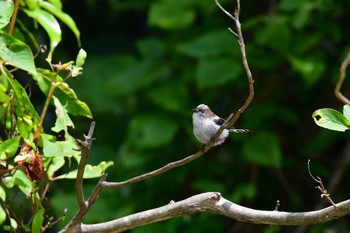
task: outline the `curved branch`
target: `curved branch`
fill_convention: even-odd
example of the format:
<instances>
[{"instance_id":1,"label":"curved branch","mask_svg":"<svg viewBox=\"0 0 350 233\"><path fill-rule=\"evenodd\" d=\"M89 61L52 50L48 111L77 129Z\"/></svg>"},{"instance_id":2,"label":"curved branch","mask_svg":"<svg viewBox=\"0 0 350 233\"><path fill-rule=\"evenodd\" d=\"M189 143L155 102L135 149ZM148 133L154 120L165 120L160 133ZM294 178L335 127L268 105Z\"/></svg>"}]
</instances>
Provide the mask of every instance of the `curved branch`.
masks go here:
<instances>
[{"instance_id":1,"label":"curved branch","mask_svg":"<svg viewBox=\"0 0 350 233\"><path fill-rule=\"evenodd\" d=\"M144 225L176 217L204 212L209 212L226 216L237 221L246 222L257 224L282 225L306 225L317 224L329 221L350 214L350 199L337 204L336 207L331 206L320 210L307 212L297 212L297 213L272 210L271 211L257 210L245 207L235 204L228 200L222 197L220 193L213 192L209 192L196 195L181 201L177 202L172 201L167 205L157 208L137 213L111 221L97 224L81 224L81 232L85 233L96 232L104 233L111 232L120 232L135 228Z\"/></svg>"},{"instance_id":2,"label":"curved branch","mask_svg":"<svg viewBox=\"0 0 350 233\"><path fill-rule=\"evenodd\" d=\"M214 1L221 11L222 11L235 22L237 33L234 33L230 27L228 30L238 37L238 44L239 44L242 56L242 60L246 73L248 79L249 89L249 94L245 102L239 110L235 114L231 113L229 117L227 118L225 122L219 129L214 137L203 149L204 153L211 148L217 140L225 128L232 128L235 123L241 115L251 103L254 97L254 81L249 66L247 59L244 40L241 28L241 24L239 20L240 10L240 0L237 0L237 5L235 10L234 15L231 14L222 7L218 0Z\"/></svg>"},{"instance_id":3,"label":"curved branch","mask_svg":"<svg viewBox=\"0 0 350 233\"><path fill-rule=\"evenodd\" d=\"M350 105L350 100L343 95L340 91L341 88L346 75L346 71L348 64L349 66L350 60L350 50L346 57L343 61L341 65L340 72L339 80L338 81L335 88L335 94L338 99L345 104L346 104Z\"/></svg>"}]
</instances>

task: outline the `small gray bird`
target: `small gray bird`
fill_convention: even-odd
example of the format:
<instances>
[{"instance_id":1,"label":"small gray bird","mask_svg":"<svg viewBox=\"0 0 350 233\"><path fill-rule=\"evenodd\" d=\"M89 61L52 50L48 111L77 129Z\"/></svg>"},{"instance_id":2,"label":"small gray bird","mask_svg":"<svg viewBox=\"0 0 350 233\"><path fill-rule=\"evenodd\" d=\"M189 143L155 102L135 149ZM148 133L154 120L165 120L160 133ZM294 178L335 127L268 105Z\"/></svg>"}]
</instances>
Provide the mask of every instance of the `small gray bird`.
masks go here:
<instances>
[{"instance_id":1,"label":"small gray bird","mask_svg":"<svg viewBox=\"0 0 350 233\"><path fill-rule=\"evenodd\" d=\"M225 121L225 119L221 118L211 111L211 110L208 106L204 104L199 104L194 110L193 108L193 113L192 117L193 121L193 131L195 136L200 143L207 144L211 140L212 140L214 136L220 127ZM214 146L222 144L228 136L230 132L241 133L250 131L246 129L239 129L231 128L229 129L224 129L218 139Z\"/></svg>"}]
</instances>

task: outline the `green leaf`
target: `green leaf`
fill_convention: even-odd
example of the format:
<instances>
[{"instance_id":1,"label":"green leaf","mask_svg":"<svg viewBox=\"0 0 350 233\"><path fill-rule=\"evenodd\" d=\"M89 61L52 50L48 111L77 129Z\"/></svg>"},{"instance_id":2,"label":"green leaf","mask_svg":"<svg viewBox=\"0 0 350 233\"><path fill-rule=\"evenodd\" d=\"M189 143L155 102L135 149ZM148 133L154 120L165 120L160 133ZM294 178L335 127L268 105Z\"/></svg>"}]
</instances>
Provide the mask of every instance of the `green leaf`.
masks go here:
<instances>
[{"instance_id":1,"label":"green leaf","mask_svg":"<svg viewBox=\"0 0 350 233\"><path fill-rule=\"evenodd\" d=\"M36 72L34 62L33 55L30 49L26 44L19 40L15 38L0 30L0 59L4 60L5 61L9 64L13 66L26 71L32 74L36 74Z\"/></svg>"},{"instance_id":2,"label":"green leaf","mask_svg":"<svg viewBox=\"0 0 350 233\"><path fill-rule=\"evenodd\" d=\"M61 0L48 0L48 2L50 2L56 6L59 10L62 10L62 4Z\"/></svg>"},{"instance_id":3,"label":"green leaf","mask_svg":"<svg viewBox=\"0 0 350 233\"><path fill-rule=\"evenodd\" d=\"M33 147L35 147L32 142L33 132L36 128L36 127L39 122L39 117L32 104L25 90L12 75L8 70L2 69L4 75L6 75L8 88L7 88L13 92L15 108L15 112L17 117L16 125L23 139L29 144Z\"/></svg>"},{"instance_id":4,"label":"green leaf","mask_svg":"<svg viewBox=\"0 0 350 233\"><path fill-rule=\"evenodd\" d=\"M153 148L165 145L169 143L174 137L177 131L178 127L177 123L165 117L158 114L150 114L148 115L143 115L134 117L131 122L128 131L128 137L127 139L129 143L137 147L142 148Z\"/></svg>"},{"instance_id":5,"label":"green leaf","mask_svg":"<svg viewBox=\"0 0 350 233\"><path fill-rule=\"evenodd\" d=\"M240 62L233 59L227 58L219 58L217 59L200 59L199 64L197 68L197 83L199 88L211 87L225 84L233 80L239 76L243 72L243 68Z\"/></svg>"},{"instance_id":6,"label":"green leaf","mask_svg":"<svg viewBox=\"0 0 350 233\"><path fill-rule=\"evenodd\" d=\"M329 108L325 108L323 109L319 109L315 111L312 115L313 118L316 124L321 127L336 131L340 131L344 132L345 130L349 129L350 125L350 121L339 112L333 109Z\"/></svg>"},{"instance_id":7,"label":"green leaf","mask_svg":"<svg viewBox=\"0 0 350 233\"><path fill-rule=\"evenodd\" d=\"M149 162L151 158L151 156L145 156L145 152L143 151L141 152L134 147L129 145L123 144L123 146L119 149L118 154L118 156L120 156L120 165L127 169L131 169L136 170L135 168L139 168L145 166L146 166L147 162Z\"/></svg>"},{"instance_id":8,"label":"green leaf","mask_svg":"<svg viewBox=\"0 0 350 233\"><path fill-rule=\"evenodd\" d=\"M168 82L162 85L156 85L152 88L147 91L147 96L155 103L167 110L175 112L181 112L184 107L185 109L188 104L187 103L188 98L189 100L189 95L186 88L182 83L178 81L173 81L175 82Z\"/></svg>"},{"instance_id":9,"label":"green leaf","mask_svg":"<svg viewBox=\"0 0 350 233\"><path fill-rule=\"evenodd\" d=\"M11 19L14 9L14 1L10 0L1 0L0 3L0 29L1 29L8 25Z\"/></svg>"},{"instance_id":10,"label":"green leaf","mask_svg":"<svg viewBox=\"0 0 350 233\"><path fill-rule=\"evenodd\" d=\"M218 56L224 54L228 54L232 56L232 54L236 54L238 58L240 55L237 45L236 47L236 39L228 30L224 29L216 29L199 36L197 38L189 40L189 41L179 45L176 50L181 53L192 57L199 58L204 58L214 56Z\"/></svg>"},{"instance_id":11,"label":"green leaf","mask_svg":"<svg viewBox=\"0 0 350 233\"><path fill-rule=\"evenodd\" d=\"M292 67L301 74L307 86L310 86L316 83L322 76L326 68L324 63L317 58L297 57L290 55L289 54L288 59L288 60Z\"/></svg>"},{"instance_id":12,"label":"green leaf","mask_svg":"<svg viewBox=\"0 0 350 233\"><path fill-rule=\"evenodd\" d=\"M70 127L74 128L74 125L68 114L67 110L65 108L60 102L58 98L54 97L53 98L55 107L56 119L55 126L51 128L53 131L58 133L59 132L62 130L64 130L67 135L68 132L68 127Z\"/></svg>"},{"instance_id":13,"label":"green leaf","mask_svg":"<svg viewBox=\"0 0 350 233\"><path fill-rule=\"evenodd\" d=\"M7 94L7 89L5 85L1 83L0 84L0 102L2 106L3 106L7 105L10 101L11 99L8 93ZM0 78L4 78L4 76L0 75Z\"/></svg>"},{"instance_id":14,"label":"green leaf","mask_svg":"<svg viewBox=\"0 0 350 233\"><path fill-rule=\"evenodd\" d=\"M19 136L12 138L5 141L1 144L0 145L0 160L5 160L14 156L18 149L20 140L21 137Z\"/></svg>"},{"instance_id":15,"label":"green leaf","mask_svg":"<svg viewBox=\"0 0 350 233\"><path fill-rule=\"evenodd\" d=\"M148 39L141 40L137 42L137 47L139 52L143 57L148 58L152 58L157 59L161 57L164 53L165 51L165 47L164 42L158 39L154 38L146 38Z\"/></svg>"},{"instance_id":16,"label":"green leaf","mask_svg":"<svg viewBox=\"0 0 350 233\"><path fill-rule=\"evenodd\" d=\"M243 147L243 154L245 159L250 162L261 166L270 167L280 167L282 162L281 150L279 144L277 136L275 134L266 132L261 132L256 134L249 140L244 142Z\"/></svg>"},{"instance_id":17,"label":"green leaf","mask_svg":"<svg viewBox=\"0 0 350 233\"><path fill-rule=\"evenodd\" d=\"M40 206L39 210L35 213L34 218L32 224L32 233L38 233L42 232L41 230L44 219L44 214L45 210L40 204ZM40 203L40 200L35 201L38 203Z\"/></svg>"},{"instance_id":18,"label":"green leaf","mask_svg":"<svg viewBox=\"0 0 350 233\"><path fill-rule=\"evenodd\" d=\"M59 19L70 28L76 37L78 42L78 46L80 47L80 32L77 27L73 19L67 14L62 11L62 5L60 4L55 3L51 3L47 1L39 1L40 6L52 14Z\"/></svg>"},{"instance_id":19,"label":"green leaf","mask_svg":"<svg viewBox=\"0 0 350 233\"><path fill-rule=\"evenodd\" d=\"M6 193L4 189L2 189L4 188L0 186L0 198L3 202L4 201L6 200ZM1 226L1 222L0 224Z\"/></svg>"},{"instance_id":20,"label":"green leaf","mask_svg":"<svg viewBox=\"0 0 350 233\"><path fill-rule=\"evenodd\" d=\"M0 226L2 226L6 219L6 213L2 206L0 206Z\"/></svg>"},{"instance_id":21,"label":"green leaf","mask_svg":"<svg viewBox=\"0 0 350 233\"><path fill-rule=\"evenodd\" d=\"M273 16L265 18L265 24L263 27L259 27L257 34L256 40L259 45L267 46L276 51L280 53L284 54L288 51L290 44L291 32L288 26L288 22L287 17L283 16Z\"/></svg>"},{"instance_id":22,"label":"green leaf","mask_svg":"<svg viewBox=\"0 0 350 233\"><path fill-rule=\"evenodd\" d=\"M166 74L167 68L166 66L161 66L158 61L150 60L145 60L139 61L133 58L127 57L120 57L124 61L113 59L114 66L122 67L116 71L114 67L104 69L106 70L104 72L111 76L105 83L104 92L109 92L115 95L130 95L130 93L151 85L156 80L160 77L162 77ZM97 72L99 72L102 78L103 76L101 70ZM106 67L106 64L104 63L103 67Z\"/></svg>"},{"instance_id":23,"label":"green leaf","mask_svg":"<svg viewBox=\"0 0 350 233\"><path fill-rule=\"evenodd\" d=\"M65 162L65 160L63 156L59 156L61 157L52 157L48 160L48 165L46 165L47 169L46 173L49 178L49 180L52 180L54 175L58 170L64 166Z\"/></svg>"},{"instance_id":24,"label":"green leaf","mask_svg":"<svg viewBox=\"0 0 350 233\"><path fill-rule=\"evenodd\" d=\"M3 180L4 185L8 188L12 188L17 185L22 192L22 193L26 195L26 197L29 197L31 195L32 187L32 183L27 176L22 170L18 169L17 169L12 176L5 177Z\"/></svg>"},{"instance_id":25,"label":"green leaf","mask_svg":"<svg viewBox=\"0 0 350 233\"><path fill-rule=\"evenodd\" d=\"M76 64L74 64L78 67L82 67L84 65L87 55L86 51L84 49L80 49L76 59Z\"/></svg>"},{"instance_id":26,"label":"green leaf","mask_svg":"<svg viewBox=\"0 0 350 233\"><path fill-rule=\"evenodd\" d=\"M217 180L213 179L203 179L202 177L202 179L195 181L192 184L192 188L200 192L206 192L209 190L221 193L225 191L225 188L223 183Z\"/></svg>"},{"instance_id":27,"label":"green leaf","mask_svg":"<svg viewBox=\"0 0 350 233\"><path fill-rule=\"evenodd\" d=\"M347 118L348 121L350 121L350 105L344 105L343 108L343 114L345 118Z\"/></svg>"},{"instance_id":28,"label":"green leaf","mask_svg":"<svg viewBox=\"0 0 350 233\"><path fill-rule=\"evenodd\" d=\"M235 189L233 194L229 196L230 200L234 202L235 203L240 203L243 201L248 199L249 200L253 199L257 194L257 189L255 185L253 184L244 183L239 185L235 188Z\"/></svg>"},{"instance_id":29,"label":"green leaf","mask_svg":"<svg viewBox=\"0 0 350 233\"><path fill-rule=\"evenodd\" d=\"M167 30L185 28L191 25L195 18L195 11L190 8L177 4L162 2L164 3L155 3L151 5L150 11L148 15L149 16L148 20L150 25L154 25L163 29L169 29Z\"/></svg>"},{"instance_id":30,"label":"green leaf","mask_svg":"<svg viewBox=\"0 0 350 233\"><path fill-rule=\"evenodd\" d=\"M46 11L40 8L36 8L32 10L30 10L24 9L24 11L27 15L35 20L44 28L48 35L50 39L50 51L48 56L48 60L51 62L52 55L55 49L60 42L62 38L62 34L60 26L56 19L53 15Z\"/></svg>"},{"instance_id":31,"label":"green leaf","mask_svg":"<svg viewBox=\"0 0 350 233\"><path fill-rule=\"evenodd\" d=\"M105 172L106 169L114 164L113 161L110 161L106 162L104 161L102 162L96 166L90 165L86 165L84 172L84 179L88 179L101 177ZM76 179L77 174L77 170L73 170L68 173L67 173L54 178L56 179Z\"/></svg>"},{"instance_id":32,"label":"green leaf","mask_svg":"<svg viewBox=\"0 0 350 233\"><path fill-rule=\"evenodd\" d=\"M43 149L43 157L70 157L75 155L79 155L80 153L78 150L79 148L73 140L59 141L55 141L55 138L50 135L44 134L41 135L41 140L40 142Z\"/></svg>"},{"instance_id":33,"label":"green leaf","mask_svg":"<svg viewBox=\"0 0 350 233\"><path fill-rule=\"evenodd\" d=\"M64 107L70 114L78 116L82 116L92 118L91 112L87 104L79 100L76 94L73 89L71 89L67 83L62 83L55 89L54 96L58 98L60 102ZM38 69L38 75L33 75L33 78L37 81L40 88L46 96L49 92L50 86L52 80L56 80L57 83L63 80L60 76L57 76L49 71L48 70Z\"/></svg>"}]
</instances>

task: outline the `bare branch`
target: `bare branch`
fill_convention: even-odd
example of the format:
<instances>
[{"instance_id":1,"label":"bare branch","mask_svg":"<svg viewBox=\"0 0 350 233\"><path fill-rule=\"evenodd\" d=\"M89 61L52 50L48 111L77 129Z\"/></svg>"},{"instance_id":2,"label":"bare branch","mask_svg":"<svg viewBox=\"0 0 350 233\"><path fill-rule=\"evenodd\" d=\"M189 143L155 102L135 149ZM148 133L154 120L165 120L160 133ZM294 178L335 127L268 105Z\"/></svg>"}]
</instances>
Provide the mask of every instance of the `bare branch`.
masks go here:
<instances>
[{"instance_id":1,"label":"bare branch","mask_svg":"<svg viewBox=\"0 0 350 233\"><path fill-rule=\"evenodd\" d=\"M232 14L225 10L219 2L218 0L215 0L216 5L219 7L222 12L223 12L234 21L238 20L232 15ZM237 1L237 5L240 5L239 0Z\"/></svg>"},{"instance_id":2,"label":"bare branch","mask_svg":"<svg viewBox=\"0 0 350 233\"><path fill-rule=\"evenodd\" d=\"M215 143L225 128L229 128L233 127L233 126L240 116L246 109L252 101L254 97L254 82L249 66L246 55L244 39L242 34L241 25L239 20L240 10L240 0L237 0L237 5L235 11L233 15L224 9L221 5L218 0L215 0L216 5L229 17L235 22L237 33L235 33L230 27L229 31L238 37L238 44L239 44L242 56L242 60L246 73L248 79L249 89L249 95L246 100L242 107L237 111L235 115L232 112L225 122L219 129L214 137L208 144L204 146L203 151L204 152L208 151Z\"/></svg>"},{"instance_id":3,"label":"bare branch","mask_svg":"<svg viewBox=\"0 0 350 233\"><path fill-rule=\"evenodd\" d=\"M209 212L226 216L237 221L246 222L257 224L282 225L305 225L318 224L342 217L342 216L350 214L350 200L345 201L337 204L336 208L328 207L317 211L305 212L300 212L296 213L272 210L273 211L256 210L238 205L222 197L220 193L213 192L209 192L196 195L181 201L177 202L172 201L167 205L157 208L137 213L111 221L97 224L82 224L79 232L85 233L96 232L104 233L111 232L120 232L135 228L136 227L165 220L171 218L187 215L191 215L203 212Z\"/></svg>"},{"instance_id":4,"label":"bare branch","mask_svg":"<svg viewBox=\"0 0 350 233\"><path fill-rule=\"evenodd\" d=\"M75 140L80 147L81 153L81 158L79 164L76 181L76 193L79 206L80 210L86 210L84 209L88 208L88 204L85 201L83 191L83 178L85 169L90 151L91 146L93 138L92 138L95 126L95 122L92 122L89 131L88 136L84 135L85 139L84 141L79 140Z\"/></svg>"},{"instance_id":5,"label":"bare branch","mask_svg":"<svg viewBox=\"0 0 350 233\"><path fill-rule=\"evenodd\" d=\"M102 186L104 187L113 189L114 188L118 188L138 182L159 175L172 169L177 167L182 166L202 156L203 152L202 151L198 151L198 152L180 160L172 162L160 168L150 172L140 175L124 181L118 182L102 182Z\"/></svg>"},{"instance_id":6,"label":"bare branch","mask_svg":"<svg viewBox=\"0 0 350 233\"><path fill-rule=\"evenodd\" d=\"M335 89L335 94L338 99L345 104L346 104L350 105L350 100L343 95L340 91L341 88L346 75L346 70L350 62L350 51L349 51L346 57L343 61L341 65L340 71L340 75L337 83Z\"/></svg>"}]
</instances>

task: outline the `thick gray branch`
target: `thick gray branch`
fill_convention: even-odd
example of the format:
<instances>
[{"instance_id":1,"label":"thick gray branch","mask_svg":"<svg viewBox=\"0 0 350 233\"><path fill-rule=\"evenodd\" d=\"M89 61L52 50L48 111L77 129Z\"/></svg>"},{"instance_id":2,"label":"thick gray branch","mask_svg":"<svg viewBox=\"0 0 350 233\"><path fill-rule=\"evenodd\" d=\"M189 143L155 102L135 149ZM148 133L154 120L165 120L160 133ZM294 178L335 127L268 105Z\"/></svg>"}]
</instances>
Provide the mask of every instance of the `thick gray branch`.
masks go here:
<instances>
[{"instance_id":1,"label":"thick gray branch","mask_svg":"<svg viewBox=\"0 0 350 233\"><path fill-rule=\"evenodd\" d=\"M107 222L96 224L82 224L79 232L83 232L87 233L94 232L108 233L115 232L121 232L144 225L172 218L186 215L190 215L202 212L209 212L226 216L237 221L247 222L257 224L282 225L305 225L318 224L350 214L350 200L349 200L336 204L336 207L331 206L317 211L303 212L291 213L293 212L271 211L255 210L235 204L222 197L219 193L211 192L199 194L178 202L171 202L165 206L141 212Z\"/></svg>"}]
</instances>

